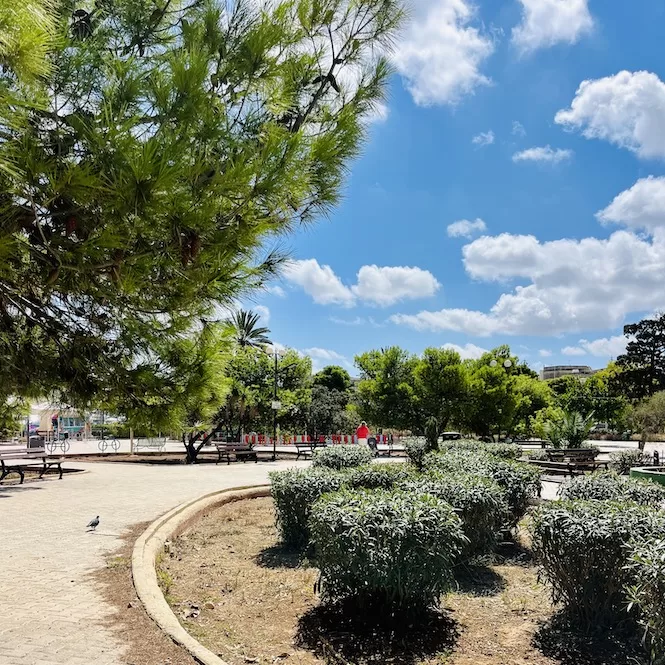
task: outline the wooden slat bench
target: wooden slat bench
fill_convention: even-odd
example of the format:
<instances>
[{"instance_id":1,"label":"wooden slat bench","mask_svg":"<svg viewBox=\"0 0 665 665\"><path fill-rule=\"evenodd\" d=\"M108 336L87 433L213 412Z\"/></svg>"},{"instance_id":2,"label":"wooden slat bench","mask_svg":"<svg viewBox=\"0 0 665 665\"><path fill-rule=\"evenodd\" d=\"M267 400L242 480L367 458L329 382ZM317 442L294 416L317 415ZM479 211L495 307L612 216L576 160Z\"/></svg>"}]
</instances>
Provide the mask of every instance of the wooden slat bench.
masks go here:
<instances>
[{"instance_id":1,"label":"wooden slat bench","mask_svg":"<svg viewBox=\"0 0 665 665\"><path fill-rule=\"evenodd\" d=\"M227 461L227 466L232 461L231 456L233 455L235 461L243 460L243 463L249 460L256 462L258 462L258 456L257 451L253 448L252 444L221 442L215 442L214 444L218 454L217 464L224 459Z\"/></svg>"},{"instance_id":2,"label":"wooden slat bench","mask_svg":"<svg viewBox=\"0 0 665 665\"><path fill-rule=\"evenodd\" d=\"M39 478L42 478L44 474L55 466L59 472L59 480L63 475L62 464L64 457L56 458L52 458L48 456L45 448L32 448L20 448L11 450L5 449L0 449L0 482L12 472L19 474L20 478L20 484L23 484L25 476L24 469L41 467Z\"/></svg>"},{"instance_id":3,"label":"wooden slat bench","mask_svg":"<svg viewBox=\"0 0 665 665\"><path fill-rule=\"evenodd\" d=\"M604 467L607 471L609 462L605 461L567 461L537 460L530 459L526 460L531 464L539 467L546 471L551 471L557 473L563 472L564 476L568 475L573 476L578 475L582 475L588 472L593 472Z\"/></svg>"},{"instance_id":4,"label":"wooden slat bench","mask_svg":"<svg viewBox=\"0 0 665 665\"><path fill-rule=\"evenodd\" d=\"M294 444L296 448L297 452L296 460L301 457L310 458L313 454L314 450L318 448L323 448L328 447L328 443L324 441L313 441L311 442L303 442Z\"/></svg>"}]
</instances>

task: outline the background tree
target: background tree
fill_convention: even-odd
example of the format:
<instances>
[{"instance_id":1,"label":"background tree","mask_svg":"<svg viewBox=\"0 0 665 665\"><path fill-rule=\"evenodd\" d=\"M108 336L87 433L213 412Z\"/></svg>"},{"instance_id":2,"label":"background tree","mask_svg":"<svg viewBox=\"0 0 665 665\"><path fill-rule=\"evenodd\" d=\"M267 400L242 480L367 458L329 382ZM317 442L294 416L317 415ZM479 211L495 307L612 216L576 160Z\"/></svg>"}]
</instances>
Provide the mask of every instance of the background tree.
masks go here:
<instances>
[{"instance_id":1,"label":"background tree","mask_svg":"<svg viewBox=\"0 0 665 665\"><path fill-rule=\"evenodd\" d=\"M235 342L241 347L261 347L270 344L269 336L270 330L266 327L259 326L260 318L259 314L249 311L240 309L234 312L232 316L228 319L228 323L233 331Z\"/></svg>"},{"instance_id":2,"label":"background tree","mask_svg":"<svg viewBox=\"0 0 665 665\"><path fill-rule=\"evenodd\" d=\"M346 394L336 389L331 389L324 385L315 383L312 387L308 429L308 433L313 436L321 434L349 433L353 431L354 425L350 425L346 409L348 398Z\"/></svg>"},{"instance_id":3,"label":"background tree","mask_svg":"<svg viewBox=\"0 0 665 665\"><path fill-rule=\"evenodd\" d=\"M391 347L386 349L372 351L356 356L355 363L360 371L360 380L357 387L357 407L360 418L376 426L400 429L411 429L422 432L425 422L418 422L415 390L413 378L418 359L399 347Z\"/></svg>"},{"instance_id":4,"label":"background tree","mask_svg":"<svg viewBox=\"0 0 665 665\"><path fill-rule=\"evenodd\" d=\"M437 348L427 348L414 367L414 385L418 408L421 412L423 421L433 417L438 425L440 433L446 430L451 422L460 423L463 418L463 411L469 397L469 374L458 353L452 350Z\"/></svg>"},{"instance_id":5,"label":"background tree","mask_svg":"<svg viewBox=\"0 0 665 665\"><path fill-rule=\"evenodd\" d=\"M625 326L624 333L630 340L627 345L626 353L618 357L616 363L621 371L617 378L623 392L631 398L639 399L650 396L657 392L665 389L665 314L661 314L656 318L643 320L638 323Z\"/></svg>"},{"instance_id":6,"label":"background tree","mask_svg":"<svg viewBox=\"0 0 665 665\"><path fill-rule=\"evenodd\" d=\"M635 407L633 414L633 421L637 429L641 432L641 436L639 446L640 450L644 450L645 445L650 435L665 432L665 391L661 391L651 396Z\"/></svg>"},{"instance_id":7,"label":"background tree","mask_svg":"<svg viewBox=\"0 0 665 665\"><path fill-rule=\"evenodd\" d=\"M352 384L351 378L347 370L339 366L331 365L325 367L313 377L313 384L323 386L331 390L335 390L341 393L347 393L351 390Z\"/></svg>"},{"instance_id":8,"label":"background tree","mask_svg":"<svg viewBox=\"0 0 665 665\"><path fill-rule=\"evenodd\" d=\"M63 0L56 5L56 36L49 52L51 68L27 88L10 68L0 72L2 98L0 123L0 185L0 384L9 395L60 390L71 403L88 407L94 395L124 403L126 399L113 393L150 393L162 375L178 374L179 356L166 353L172 368L157 363L147 366L159 370L150 377L142 359L169 349L172 341L189 334L220 305L227 306L277 272L282 256L265 248L299 224L316 218L337 202L345 170L361 148L367 124L364 119L382 97L389 70L384 57L403 13L397 0L291 0L259 4L252 0L148 3L131 0L92 3Z\"/></svg>"}]
</instances>

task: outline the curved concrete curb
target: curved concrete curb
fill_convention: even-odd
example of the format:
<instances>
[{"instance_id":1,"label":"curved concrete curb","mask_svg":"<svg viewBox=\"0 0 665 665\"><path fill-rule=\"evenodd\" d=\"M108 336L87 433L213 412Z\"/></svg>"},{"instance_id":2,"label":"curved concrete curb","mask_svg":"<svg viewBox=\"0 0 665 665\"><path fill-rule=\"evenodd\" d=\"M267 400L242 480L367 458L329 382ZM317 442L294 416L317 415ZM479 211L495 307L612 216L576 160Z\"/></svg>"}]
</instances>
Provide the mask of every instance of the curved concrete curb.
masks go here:
<instances>
[{"instance_id":1,"label":"curved concrete curb","mask_svg":"<svg viewBox=\"0 0 665 665\"><path fill-rule=\"evenodd\" d=\"M227 665L224 661L197 641L184 629L167 603L159 586L155 565L157 556L163 552L166 541L180 534L197 519L201 512L222 505L244 499L270 496L270 485L260 485L251 487L234 488L211 493L175 508L153 522L135 543L132 554L132 575L137 594L148 614L167 635L177 644L185 648L196 661L204 665Z\"/></svg>"}]
</instances>

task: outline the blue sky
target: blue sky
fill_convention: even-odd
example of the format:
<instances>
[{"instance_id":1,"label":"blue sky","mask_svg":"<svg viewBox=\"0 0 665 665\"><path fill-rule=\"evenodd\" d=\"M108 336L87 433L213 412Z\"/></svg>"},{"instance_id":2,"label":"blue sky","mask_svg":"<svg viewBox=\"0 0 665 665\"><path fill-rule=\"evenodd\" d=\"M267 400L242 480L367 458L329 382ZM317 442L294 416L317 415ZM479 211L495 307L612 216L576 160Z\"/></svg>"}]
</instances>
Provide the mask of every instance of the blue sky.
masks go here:
<instances>
[{"instance_id":1,"label":"blue sky","mask_svg":"<svg viewBox=\"0 0 665 665\"><path fill-rule=\"evenodd\" d=\"M534 367L563 363L603 366L623 350L622 325L665 307L665 94L662 40L665 10L662 0L615 1L579 0L419 0L393 54L395 69L386 106L373 120L363 156L352 165L342 204L328 218L302 230L288 242L294 261L273 291L255 299L276 341L311 354L316 368L331 363L351 366L354 354L395 343L417 353L429 346L457 345L467 357L506 342Z\"/></svg>"}]
</instances>

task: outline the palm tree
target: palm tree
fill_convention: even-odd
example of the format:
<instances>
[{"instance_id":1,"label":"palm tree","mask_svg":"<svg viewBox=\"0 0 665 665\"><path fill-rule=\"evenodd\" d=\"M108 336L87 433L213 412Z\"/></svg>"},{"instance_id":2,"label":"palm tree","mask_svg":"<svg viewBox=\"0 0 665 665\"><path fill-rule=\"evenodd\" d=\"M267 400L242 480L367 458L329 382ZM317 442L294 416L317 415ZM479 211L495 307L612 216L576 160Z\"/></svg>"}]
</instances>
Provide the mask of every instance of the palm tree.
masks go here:
<instances>
[{"instance_id":1,"label":"palm tree","mask_svg":"<svg viewBox=\"0 0 665 665\"><path fill-rule=\"evenodd\" d=\"M270 332L269 328L257 326L261 317L254 312L240 309L234 313L228 321L229 325L233 328L236 342L239 346L257 348L271 343L267 336Z\"/></svg>"}]
</instances>

